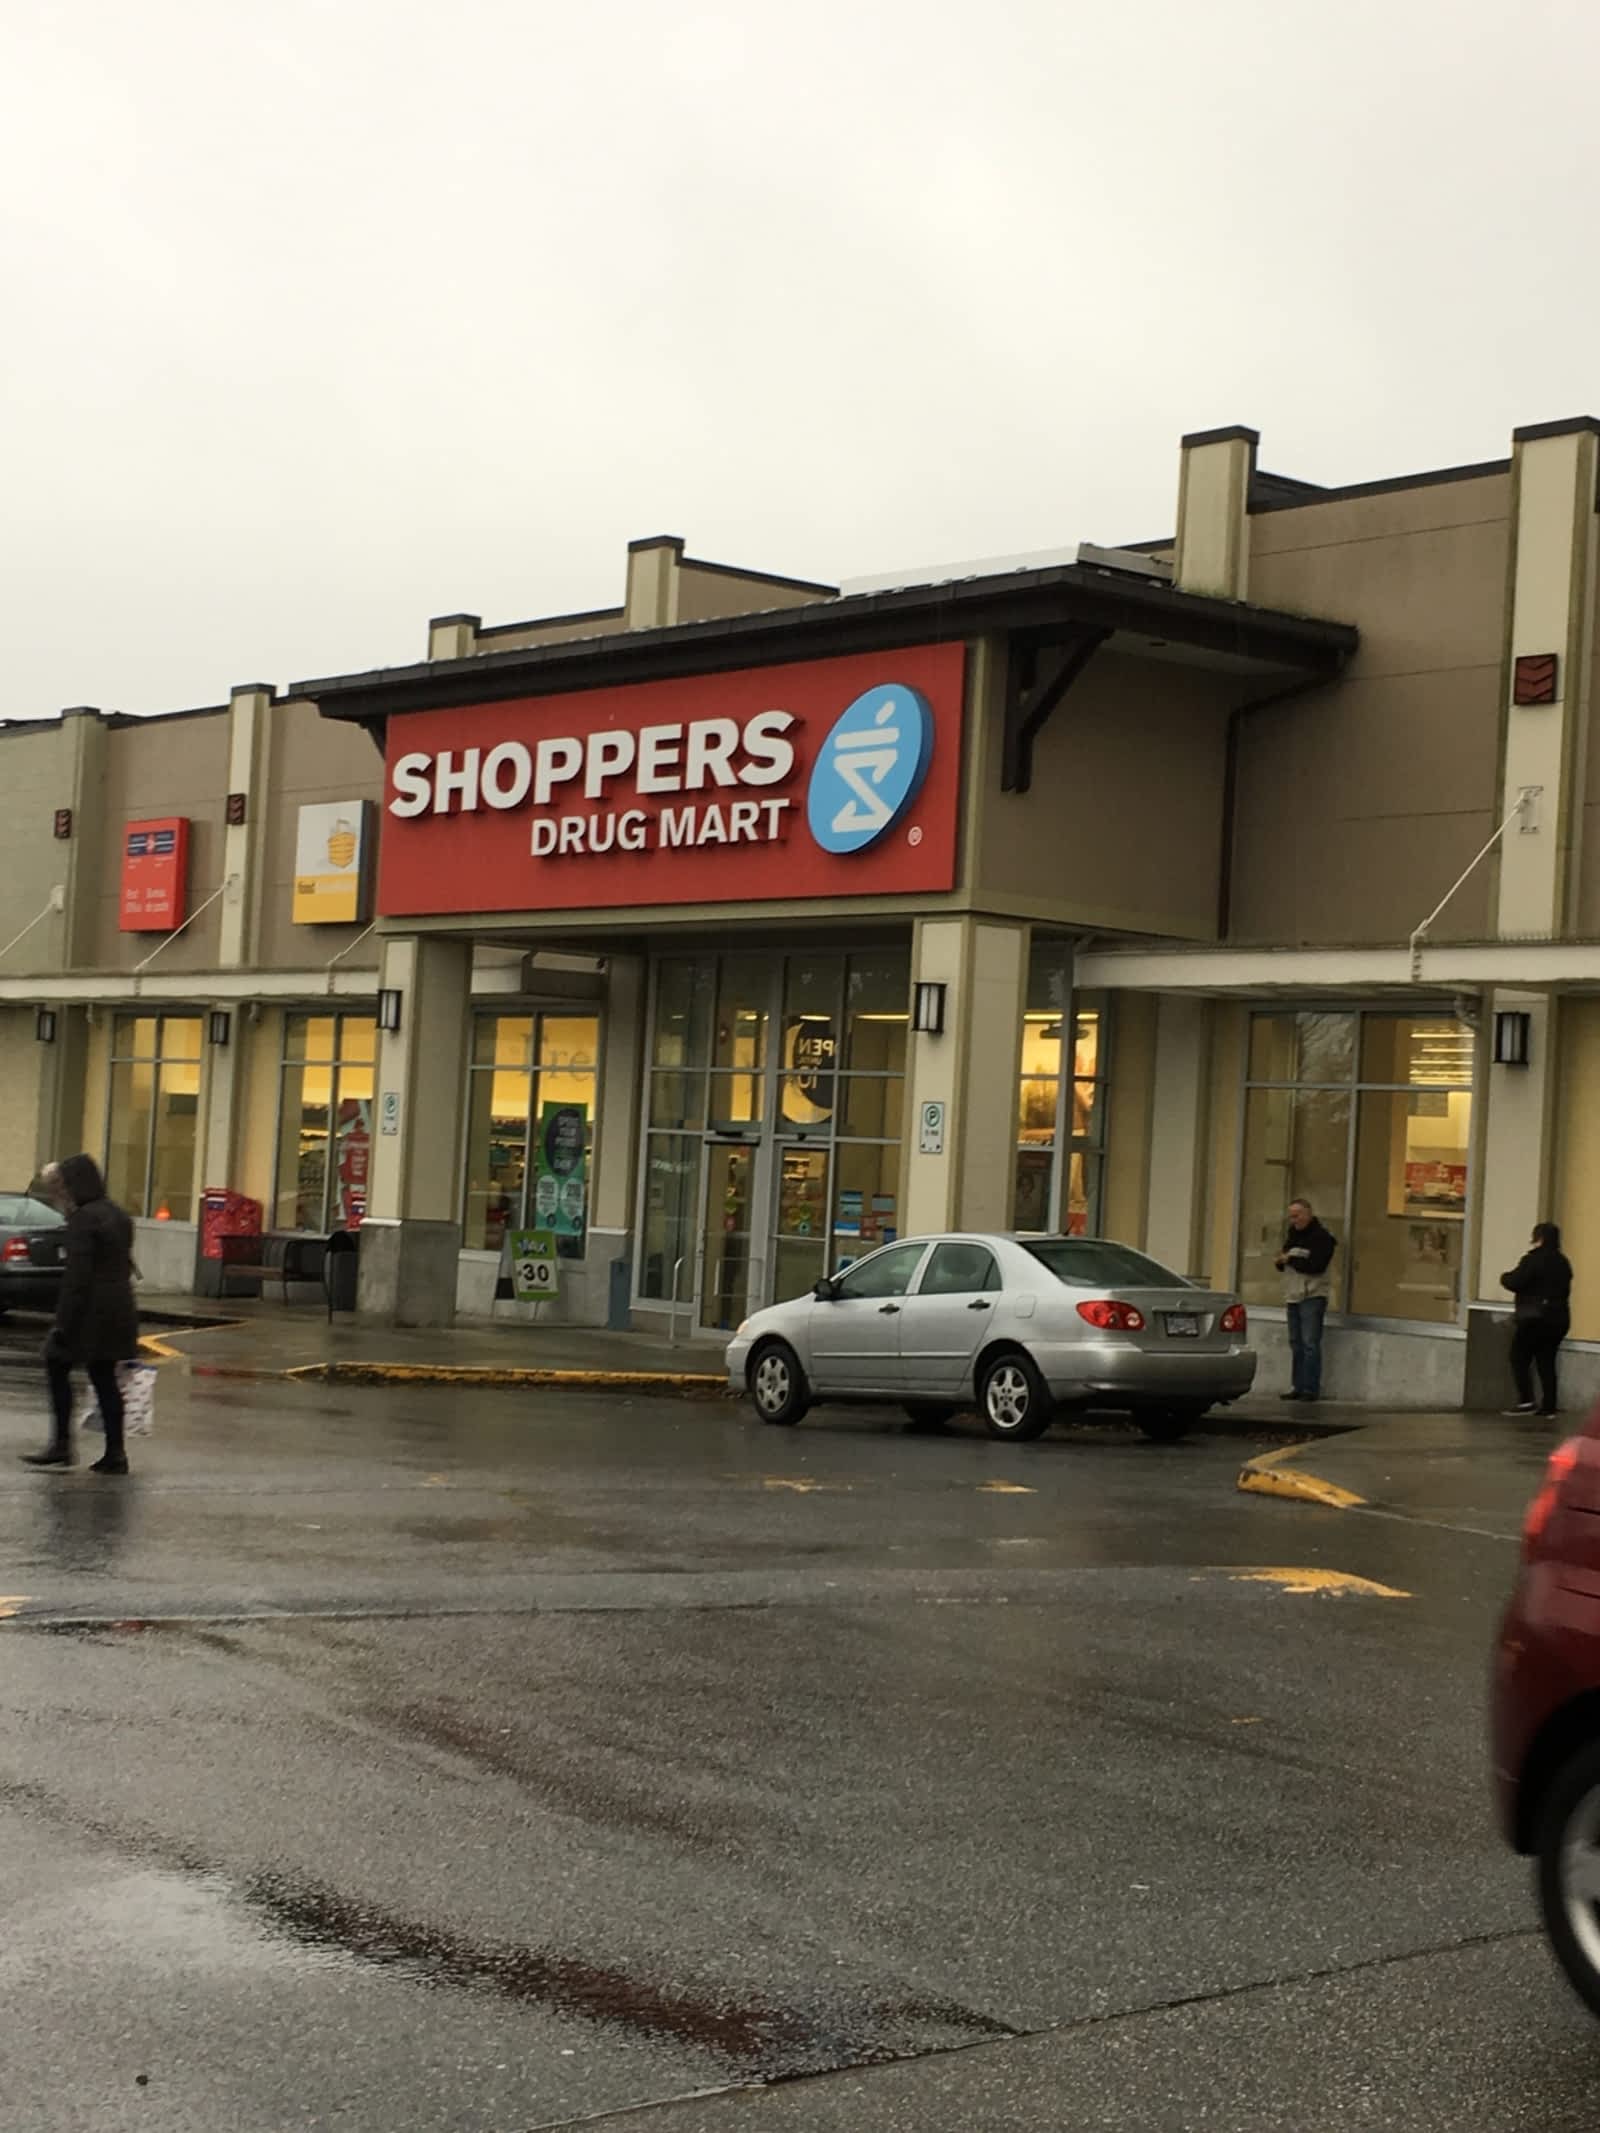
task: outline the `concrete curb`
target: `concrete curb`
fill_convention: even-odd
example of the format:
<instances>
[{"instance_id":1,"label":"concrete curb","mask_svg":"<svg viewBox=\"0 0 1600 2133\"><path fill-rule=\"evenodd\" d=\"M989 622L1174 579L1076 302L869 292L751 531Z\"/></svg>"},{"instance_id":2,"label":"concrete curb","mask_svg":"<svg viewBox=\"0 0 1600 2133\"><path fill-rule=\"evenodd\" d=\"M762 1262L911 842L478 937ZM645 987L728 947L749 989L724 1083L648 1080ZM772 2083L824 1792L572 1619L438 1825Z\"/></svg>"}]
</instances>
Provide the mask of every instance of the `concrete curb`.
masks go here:
<instances>
[{"instance_id":1,"label":"concrete curb","mask_svg":"<svg viewBox=\"0 0 1600 2133\"><path fill-rule=\"evenodd\" d=\"M1290 1468L1287 1463L1298 1458L1311 1447L1298 1445L1259 1455L1246 1462L1239 1475L1236 1484L1239 1491L1273 1496L1285 1500L1311 1503L1327 1508L1347 1509L1362 1506L1367 1499L1319 1476Z\"/></svg>"},{"instance_id":2,"label":"concrete curb","mask_svg":"<svg viewBox=\"0 0 1600 2133\"><path fill-rule=\"evenodd\" d=\"M479 1387L544 1387L661 1392L690 1397L730 1397L727 1379L719 1374L633 1370L562 1369L545 1367L445 1365L352 1361L336 1361L304 1365L266 1374L298 1380L362 1384L425 1384Z\"/></svg>"}]
</instances>

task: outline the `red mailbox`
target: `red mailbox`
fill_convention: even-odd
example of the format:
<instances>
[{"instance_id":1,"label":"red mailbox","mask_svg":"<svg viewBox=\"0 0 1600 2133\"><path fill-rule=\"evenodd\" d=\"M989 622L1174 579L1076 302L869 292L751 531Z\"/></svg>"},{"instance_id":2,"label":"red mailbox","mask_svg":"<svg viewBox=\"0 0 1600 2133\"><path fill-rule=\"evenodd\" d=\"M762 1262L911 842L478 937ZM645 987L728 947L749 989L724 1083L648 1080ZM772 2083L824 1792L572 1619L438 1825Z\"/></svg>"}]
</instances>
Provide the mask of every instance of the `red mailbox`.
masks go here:
<instances>
[{"instance_id":1,"label":"red mailbox","mask_svg":"<svg viewBox=\"0 0 1600 2133\"><path fill-rule=\"evenodd\" d=\"M224 1189L209 1189L202 1193L200 1204L201 1257L219 1261L223 1256L222 1240L226 1237L259 1236L262 1229L262 1207L260 1203L239 1193Z\"/></svg>"}]
</instances>

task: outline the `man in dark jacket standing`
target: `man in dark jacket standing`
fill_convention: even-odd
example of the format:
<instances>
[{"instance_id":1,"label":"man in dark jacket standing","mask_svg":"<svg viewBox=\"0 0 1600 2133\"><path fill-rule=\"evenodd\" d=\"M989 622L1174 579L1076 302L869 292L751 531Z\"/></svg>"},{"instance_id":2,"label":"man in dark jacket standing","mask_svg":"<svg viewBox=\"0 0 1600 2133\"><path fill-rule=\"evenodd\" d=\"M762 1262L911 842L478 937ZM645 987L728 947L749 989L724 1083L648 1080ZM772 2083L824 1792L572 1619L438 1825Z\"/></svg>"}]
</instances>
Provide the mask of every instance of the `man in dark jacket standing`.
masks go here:
<instances>
[{"instance_id":1,"label":"man in dark jacket standing","mask_svg":"<svg viewBox=\"0 0 1600 2133\"><path fill-rule=\"evenodd\" d=\"M1332 1290L1331 1264L1337 1241L1318 1219L1307 1199L1297 1198L1289 1202L1287 1234L1274 1263L1282 1275L1292 1367L1292 1388L1280 1397L1286 1400L1312 1403L1320 1399L1322 1376L1322 1344L1325 1319Z\"/></svg>"},{"instance_id":2,"label":"man in dark jacket standing","mask_svg":"<svg viewBox=\"0 0 1600 2133\"><path fill-rule=\"evenodd\" d=\"M1574 1270L1561 1249L1561 1232L1554 1223L1540 1223L1532 1231L1532 1247L1515 1267L1501 1276L1501 1285L1515 1296L1511 1365L1517 1392L1517 1404L1509 1413L1554 1416L1557 1412L1557 1353L1570 1328L1570 1294ZM1535 1409L1533 1374L1536 1367L1542 1398Z\"/></svg>"},{"instance_id":3,"label":"man in dark jacket standing","mask_svg":"<svg viewBox=\"0 0 1600 2133\"><path fill-rule=\"evenodd\" d=\"M97 1399L105 1433L105 1453L91 1471L112 1475L127 1474L123 1404L116 1366L137 1355L137 1312L132 1283L133 1226L129 1216L107 1198L99 1167L87 1153L66 1158L58 1168L59 1187L66 1213L64 1269L55 1318L44 1351L53 1419L52 1441L42 1453L25 1455L25 1463L37 1467L71 1467L75 1460L72 1436L73 1366L85 1366Z\"/></svg>"}]
</instances>

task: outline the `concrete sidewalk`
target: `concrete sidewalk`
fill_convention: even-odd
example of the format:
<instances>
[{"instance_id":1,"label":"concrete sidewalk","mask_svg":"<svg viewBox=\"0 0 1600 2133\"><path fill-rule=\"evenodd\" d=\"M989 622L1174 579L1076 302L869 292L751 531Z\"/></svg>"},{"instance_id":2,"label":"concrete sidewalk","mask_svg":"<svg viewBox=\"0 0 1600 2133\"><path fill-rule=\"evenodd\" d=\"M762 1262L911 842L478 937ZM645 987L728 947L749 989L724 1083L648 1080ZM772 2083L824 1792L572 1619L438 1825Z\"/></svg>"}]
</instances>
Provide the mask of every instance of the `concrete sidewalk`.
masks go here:
<instances>
[{"instance_id":1,"label":"concrete sidewalk","mask_svg":"<svg viewBox=\"0 0 1600 2133\"><path fill-rule=\"evenodd\" d=\"M213 1306L193 1298L141 1296L141 1311L149 1319L216 1313L210 1324L147 1323L145 1345L150 1353L184 1361L194 1372L251 1377L302 1376L346 1381L511 1384L599 1384L668 1391L720 1391L726 1388L722 1341L667 1341L647 1335L596 1329L521 1324L419 1329L389 1328L341 1317L330 1322L323 1308L244 1298Z\"/></svg>"},{"instance_id":2,"label":"concrete sidewalk","mask_svg":"<svg viewBox=\"0 0 1600 2133\"><path fill-rule=\"evenodd\" d=\"M1247 1462L1239 1477L1239 1489L1341 1510L1367 1509L1514 1539L1552 1450L1582 1424L1583 1416L1510 1418L1450 1413L1405 1415L1373 1420L1325 1441L1268 1452Z\"/></svg>"}]
</instances>

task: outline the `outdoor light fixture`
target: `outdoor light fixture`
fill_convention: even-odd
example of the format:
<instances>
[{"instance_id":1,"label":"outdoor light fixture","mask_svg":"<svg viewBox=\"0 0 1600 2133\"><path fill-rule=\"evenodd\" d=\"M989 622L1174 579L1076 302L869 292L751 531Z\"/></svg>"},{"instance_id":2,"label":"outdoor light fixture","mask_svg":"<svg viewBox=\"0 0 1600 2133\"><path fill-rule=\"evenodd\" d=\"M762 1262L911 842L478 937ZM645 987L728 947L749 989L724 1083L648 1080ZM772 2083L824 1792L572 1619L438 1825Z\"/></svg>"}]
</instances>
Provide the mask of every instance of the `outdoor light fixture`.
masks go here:
<instances>
[{"instance_id":1,"label":"outdoor light fixture","mask_svg":"<svg viewBox=\"0 0 1600 2133\"><path fill-rule=\"evenodd\" d=\"M1496 1011L1494 1018L1493 1060L1496 1064L1525 1067L1530 1063L1531 1016L1527 1011Z\"/></svg>"},{"instance_id":2,"label":"outdoor light fixture","mask_svg":"<svg viewBox=\"0 0 1600 2133\"><path fill-rule=\"evenodd\" d=\"M945 1027L945 1009L947 986L942 982L919 982L915 986L913 1028L920 1034L943 1035Z\"/></svg>"},{"instance_id":3,"label":"outdoor light fixture","mask_svg":"<svg viewBox=\"0 0 1600 2133\"><path fill-rule=\"evenodd\" d=\"M398 1032L401 1022L401 991L396 988L386 988L379 991L377 1002L377 1020L379 1028L386 1032Z\"/></svg>"},{"instance_id":4,"label":"outdoor light fixture","mask_svg":"<svg viewBox=\"0 0 1600 2133\"><path fill-rule=\"evenodd\" d=\"M56 1041L57 1029L57 1018L56 1011L48 1007L39 1007L36 1016L36 1038L40 1043L52 1044Z\"/></svg>"},{"instance_id":5,"label":"outdoor light fixture","mask_svg":"<svg viewBox=\"0 0 1600 2133\"><path fill-rule=\"evenodd\" d=\"M214 1047L225 1047L230 1043L231 1027L231 1016L227 1010L212 1010L208 1016L208 1041Z\"/></svg>"}]
</instances>

